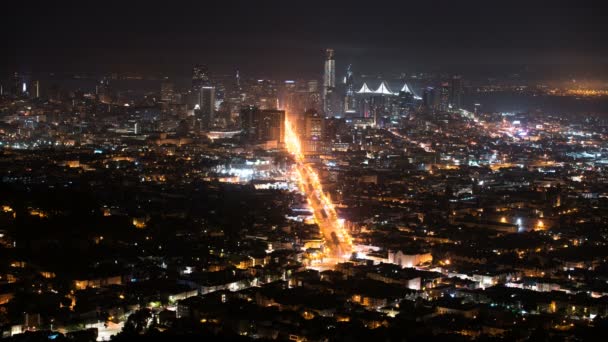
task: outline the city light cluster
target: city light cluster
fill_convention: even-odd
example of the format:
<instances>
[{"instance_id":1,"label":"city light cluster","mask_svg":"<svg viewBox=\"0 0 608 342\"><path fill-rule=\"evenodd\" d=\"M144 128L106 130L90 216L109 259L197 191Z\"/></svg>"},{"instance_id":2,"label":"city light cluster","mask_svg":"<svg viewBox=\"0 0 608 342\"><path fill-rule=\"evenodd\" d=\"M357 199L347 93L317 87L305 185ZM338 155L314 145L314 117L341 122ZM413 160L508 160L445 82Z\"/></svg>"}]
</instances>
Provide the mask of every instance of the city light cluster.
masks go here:
<instances>
[{"instance_id":1,"label":"city light cluster","mask_svg":"<svg viewBox=\"0 0 608 342\"><path fill-rule=\"evenodd\" d=\"M311 207L315 221L326 241L331 256L338 259L349 257L352 250L352 239L349 233L345 229L343 221L339 219L334 205L330 198L325 193L316 171L309 165L305 165L305 157L302 150L300 141L290 121L286 118L285 123L285 145L287 150L294 156L296 163L296 170L295 174L301 190L305 193L308 203Z\"/></svg>"}]
</instances>

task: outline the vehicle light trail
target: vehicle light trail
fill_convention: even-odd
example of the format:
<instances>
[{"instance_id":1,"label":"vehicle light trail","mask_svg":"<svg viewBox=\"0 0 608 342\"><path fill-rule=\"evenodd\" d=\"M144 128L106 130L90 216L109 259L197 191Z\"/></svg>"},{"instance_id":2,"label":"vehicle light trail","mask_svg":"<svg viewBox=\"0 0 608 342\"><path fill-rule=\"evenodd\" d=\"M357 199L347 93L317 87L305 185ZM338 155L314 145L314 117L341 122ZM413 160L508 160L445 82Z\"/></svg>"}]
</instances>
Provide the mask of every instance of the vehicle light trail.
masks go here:
<instances>
[{"instance_id":1,"label":"vehicle light trail","mask_svg":"<svg viewBox=\"0 0 608 342\"><path fill-rule=\"evenodd\" d=\"M350 235L344 227L343 220L339 219L334 205L329 196L324 193L322 185L316 172L311 166L306 164L300 141L289 120L286 117L285 124L285 144L288 151L294 156L296 163L296 170L297 180L302 191L306 196L308 202L313 212L313 216L325 240L328 251L328 255L337 262L350 257L352 250L352 239Z\"/></svg>"}]
</instances>

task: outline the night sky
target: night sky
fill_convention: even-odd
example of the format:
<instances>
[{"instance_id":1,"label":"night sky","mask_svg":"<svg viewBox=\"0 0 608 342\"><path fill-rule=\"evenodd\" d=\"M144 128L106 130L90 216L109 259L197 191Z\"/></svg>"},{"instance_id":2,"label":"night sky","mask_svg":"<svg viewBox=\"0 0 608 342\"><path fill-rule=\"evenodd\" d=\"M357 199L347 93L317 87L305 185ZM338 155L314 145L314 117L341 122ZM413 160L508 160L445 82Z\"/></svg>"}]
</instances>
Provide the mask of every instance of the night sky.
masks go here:
<instances>
[{"instance_id":1,"label":"night sky","mask_svg":"<svg viewBox=\"0 0 608 342\"><path fill-rule=\"evenodd\" d=\"M492 1L428 1L412 3L408 1L263 1L167 1L27 1L11 5L10 14L5 12L1 25L5 41L0 68L4 71L18 70L37 71L153 71L187 74L194 63L206 63L213 70L226 73L237 67L244 71L279 76L302 76L320 74L324 47L335 47L339 67L352 62L360 72L408 71L418 68L452 70L486 70L517 65L548 66L557 69L579 70L605 72L607 63L608 17L597 2L563 1L504 1L502 6Z\"/></svg>"}]
</instances>

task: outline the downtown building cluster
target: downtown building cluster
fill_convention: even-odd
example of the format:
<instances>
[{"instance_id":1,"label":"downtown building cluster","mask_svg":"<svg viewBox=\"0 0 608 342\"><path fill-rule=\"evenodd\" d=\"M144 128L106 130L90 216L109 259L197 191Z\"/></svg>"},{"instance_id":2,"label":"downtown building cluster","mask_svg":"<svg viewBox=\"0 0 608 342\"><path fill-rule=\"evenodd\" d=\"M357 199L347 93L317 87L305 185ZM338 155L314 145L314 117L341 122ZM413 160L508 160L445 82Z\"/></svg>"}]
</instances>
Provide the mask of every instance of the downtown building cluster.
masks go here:
<instances>
[{"instance_id":1,"label":"downtown building cluster","mask_svg":"<svg viewBox=\"0 0 608 342\"><path fill-rule=\"evenodd\" d=\"M241 72L215 77L205 65L195 66L187 84L164 78L153 79L154 89L145 89L143 76L111 74L95 79L88 88L30 81L36 77L10 74L0 99L1 186L0 209L0 323L3 336L18 341L35 338L81 341L110 339L130 341L142 337L293 340L300 341L398 339L475 339L522 340L592 338L602 332L608 315L606 241L608 237L608 123L602 117L557 115L548 111L521 113L484 111L482 106L465 107L465 97L474 90L458 75L385 77L358 74L355 67L347 66L342 82L336 71L335 51L327 50L322 79L280 81L242 77ZM308 194L315 191L297 184L295 157L286 151L286 118L298 136L304 157L300 162L315 171L326 198L330 199L344 228L352 238L352 254L337 260L327 253L328 240L320 230Z\"/></svg>"}]
</instances>

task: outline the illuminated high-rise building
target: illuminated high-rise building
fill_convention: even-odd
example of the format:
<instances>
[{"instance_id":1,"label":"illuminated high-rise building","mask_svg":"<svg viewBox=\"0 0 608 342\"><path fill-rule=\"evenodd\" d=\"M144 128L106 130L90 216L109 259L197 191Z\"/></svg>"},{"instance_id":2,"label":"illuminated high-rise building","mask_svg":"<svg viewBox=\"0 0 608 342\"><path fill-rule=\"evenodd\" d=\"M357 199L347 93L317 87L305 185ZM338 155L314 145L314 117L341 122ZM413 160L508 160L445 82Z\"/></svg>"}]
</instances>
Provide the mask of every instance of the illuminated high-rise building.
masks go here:
<instances>
[{"instance_id":1,"label":"illuminated high-rise building","mask_svg":"<svg viewBox=\"0 0 608 342\"><path fill-rule=\"evenodd\" d=\"M316 80L309 80L307 83L308 88L308 92L318 92L319 82Z\"/></svg>"},{"instance_id":2,"label":"illuminated high-rise building","mask_svg":"<svg viewBox=\"0 0 608 342\"><path fill-rule=\"evenodd\" d=\"M335 88L335 64L334 49L326 49L326 55L324 73L324 88Z\"/></svg>"},{"instance_id":3,"label":"illuminated high-rise building","mask_svg":"<svg viewBox=\"0 0 608 342\"><path fill-rule=\"evenodd\" d=\"M253 106L248 106L241 109L240 114L241 127L245 137L250 143L276 143L277 148L284 142L285 126L284 128L285 118L285 110L267 109L263 110Z\"/></svg>"},{"instance_id":4,"label":"illuminated high-rise building","mask_svg":"<svg viewBox=\"0 0 608 342\"><path fill-rule=\"evenodd\" d=\"M329 107L328 94L334 90L335 86L335 66L334 49L326 49L326 55L324 69L323 96L324 104L324 109L327 113L331 110L327 107Z\"/></svg>"},{"instance_id":5,"label":"illuminated high-rise building","mask_svg":"<svg viewBox=\"0 0 608 342\"><path fill-rule=\"evenodd\" d=\"M215 106L215 87L211 86L202 86L197 93L197 102L195 105L195 114L196 118L199 122L201 128L208 128L212 127L214 122Z\"/></svg>"},{"instance_id":6,"label":"illuminated high-rise building","mask_svg":"<svg viewBox=\"0 0 608 342\"><path fill-rule=\"evenodd\" d=\"M438 87L439 95L439 104L438 109L441 111L448 111L450 103L450 88L449 83L445 82L446 83L442 83L440 87Z\"/></svg>"},{"instance_id":7,"label":"illuminated high-rise building","mask_svg":"<svg viewBox=\"0 0 608 342\"><path fill-rule=\"evenodd\" d=\"M313 110L310 110L305 113L305 138L308 139L318 140L322 138L323 132L323 117Z\"/></svg>"},{"instance_id":8,"label":"illuminated high-rise building","mask_svg":"<svg viewBox=\"0 0 608 342\"><path fill-rule=\"evenodd\" d=\"M356 112L356 102L354 84L354 77L352 69L352 65L349 65L347 69L346 75L344 80L345 86L344 110L346 112L352 113Z\"/></svg>"},{"instance_id":9,"label":"illuminated high-rise building","mask_svg":"<svg viewBox=\"0 0 608 342\"><path fill-rule=\"evenodd\" d=\"M201 89L201 87L205 86L209 86L211 85L209 76L209 72L207 66L203 65L195 65L193 68L192 82L192 86L193 90L197 90Z\"/></svg>"},{"instance_id":10,"label":"illuminated high-rise building","mask_svg":"<svg viewBox=\"0 0 608 342\"><path fill-rule=\"evenodd\" d=\"M440 98L440 93L438 89L434 87L426 87L423 92L423 103L425 107L429 109L436 110L439 108Z\"/></svg>"},{"instance_id":11,"label":"illuminated high-rise building","mask_svg":"<svg viewBox=\"0 0 608 342\"><path fill-rule=\"evenodd\" d=\"M462 97L463 91L462 80L461 76L453 76L450 82L450 97L449 102L452 109L455 110L462 108Z\"/></svg>"},{"instance_id":12,"label":"illuminated high-rise building","mask_svg":"<svg viewBox=\"0 0 608 342\"><path fill-rule=\"evenodd\" d=\"M309 153L316 153L321 151L322 146L322 142L324 123L324 117L314 110L308 110L304 115L303 146L304 152Z\"/></svg>"},{"instance_id":13,"label":"illuminated high-rise building","mask_svg":"<svg viewBox=\"0 0 608 342\"><path fill-rule=\"evenodd\" d=\"M256 112L260 110L254 106L246 106L241 109L239 115L240 125L244 135L248 140L252 140L255 135L255 129L257 120L256 119Z\"/></svg>"},{"instance_id":14,"label":"illuminated high-rise building","mask_svg":"<svg viewBox=\"0 0 608 342\"><path fill-rule=\"evenodd\" d=\"M186 101L189 109L194 109L194 114L196 121L195 128L205 129L213 127L214 123L216 89L211 84L209 75L209 71L206 65L196 65L193 67L192 80L192 90L187 95L187 99Z\"/></svg>"}]
</instances>

